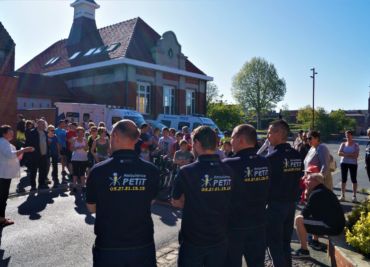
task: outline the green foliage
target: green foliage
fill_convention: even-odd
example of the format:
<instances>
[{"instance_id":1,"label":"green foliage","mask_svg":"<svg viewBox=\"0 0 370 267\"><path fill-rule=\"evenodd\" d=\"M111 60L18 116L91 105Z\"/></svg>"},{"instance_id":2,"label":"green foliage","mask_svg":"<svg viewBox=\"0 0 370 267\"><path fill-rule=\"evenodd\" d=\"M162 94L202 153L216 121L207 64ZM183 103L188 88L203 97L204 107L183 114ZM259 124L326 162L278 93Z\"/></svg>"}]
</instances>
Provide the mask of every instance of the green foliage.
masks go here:
<instances>
[{"instance_id":1,"label":"green foliage","mask_svg":"<svg viewBox=\"0 0 370 267\"><path fill-rule=\"evenodd\" d=\"M345 227L345 232L346 242L367 257L370 257L370 200L368 199L363 202L358 206L353 209L351 213L347 218L348 224L346 228Z\"/></svg>"},{"instance_id":2,"label":"green foliage","mask_svg":"<svg viewBox=\"0 0 370 267\"><path fill-rule=\"evenodd\" d=\"M227 104L220 102L216 103L210 103L207 112L207 116L214 120L216 124L220 127L221 130L232 130L235 126L244 122L245 116L245 115L242 109L239 105Z\"/></svg>"},{"instance_id":3,"label":"green foliage","mask_svg":"<svg viewBox=\"0 0 370 267\"><path fill-rule=\"evenodd\" d=\"M276 103L282 100L286 92L286 87L284 79L279 78L274 65L269 63L264 58L252 58L250 61L245 63L239 72L235 75L233 79L232 94L236 101L243 107L245 111L253 110L256 112L257 120L257 129L261 128L260 120L261 122L261 116L265 111L270 110L275 107Z\"/></svg>"},{"instance_id":4,"label":"green foliage","mask_svg":"<svg viewBox=\"0 0 370 267\"><path fill-rule=\"evenodd\" d=\"M348 129L355 129L356 123L354 119L346 117L344 111L340 110L330 112L329 115L323 108L319 107L315 109L315 129L320 131L322 140L324 140L329 138L331 134L336 134L344 131ZM306 106L298 110L297 121L301 124L304 129L312 129L312 109L310 106Z\"/></svg>"},{"instance_id":5,"label":"green foliage","mask_svg":"<svg viewBox=\"0 0 370 267\"><path fill-rule=\"evenodd\" d=\"M206 101L207 109L210 103L215 103L219 97L219 91L218 87L215 83L211 82L209 82L207 83L206 94Z\"/></svg>"}]
</instances>

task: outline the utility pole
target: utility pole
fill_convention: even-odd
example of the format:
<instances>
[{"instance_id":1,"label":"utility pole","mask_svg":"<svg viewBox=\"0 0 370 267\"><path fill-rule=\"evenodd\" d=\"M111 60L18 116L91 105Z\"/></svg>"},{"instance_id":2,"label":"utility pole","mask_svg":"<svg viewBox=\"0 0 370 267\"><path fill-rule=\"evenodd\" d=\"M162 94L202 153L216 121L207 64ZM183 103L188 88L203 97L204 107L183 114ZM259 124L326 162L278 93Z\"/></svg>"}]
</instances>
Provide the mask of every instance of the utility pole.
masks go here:
<instances>
[{"instance_id":1,"label":"utility pole","mask_svg":"<svg viewBox=\"0 0 370 267\"><path fill-rule=\"evenodd\" d=\"M314 130L315 126L315 75L319 73L315 72L315 68L311 68L312 74L312 76L310 76L313 80L313 87L312 104L312 130Z\"/></svg>"}]
</instances>

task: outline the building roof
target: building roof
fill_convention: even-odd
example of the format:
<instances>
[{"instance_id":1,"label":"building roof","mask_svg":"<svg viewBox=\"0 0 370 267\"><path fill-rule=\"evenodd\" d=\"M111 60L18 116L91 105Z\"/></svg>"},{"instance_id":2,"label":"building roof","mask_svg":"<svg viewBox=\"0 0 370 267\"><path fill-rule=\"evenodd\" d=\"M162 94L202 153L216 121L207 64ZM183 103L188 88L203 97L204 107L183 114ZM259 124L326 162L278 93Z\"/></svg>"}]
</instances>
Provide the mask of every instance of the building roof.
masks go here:
<instances>
[{"instance_id":1,"label":"building roof","mask_svg":"<svg viewBox=\"0 0 370 267\"><path fill-rule=\"evenodd\" d=\"M0 23L0 49L6 49L8 50L15 46L15 43L8 32L7 31L1 22Z\"/></svg>"},{"instance_id":2,"label":"building roof","mask_svg":"<svg viewBox=\"0 0 370 267\"><path fill-rule=\"evenodd\" d=\"M17 96L22 97L40 97L44 98L53 97L57 97L61 99L69 100L73 99L74 95L70 91L66 85L63 80L58 77L50 77L38 74L19 73L18 79Z\"/></svg>"},{"instance_id":3,"label":"building roof","mask_svg":"<svg viewBox=\"0 0 370 267\"><path fill-rule=\"evenodd\" d=\"M118 43L118 46L110 52L104 52L85 57L86 50L82 51L75 59L69 60L72 55L68 55L67 46L66 48L67 40L66 38L55 43L35 57L19 69L18 72L35 73L43 73L91 63L124 57L150 63L155 63L152 57L151 49L157 45L157 41L162 37L139 17L102 28L98 30L105 46L109 46ZM204 73L186 58L185 70L191 72L204 75ZM53 58L57 60L51 64L45 64Z\"/></svg>"}]
</instances>

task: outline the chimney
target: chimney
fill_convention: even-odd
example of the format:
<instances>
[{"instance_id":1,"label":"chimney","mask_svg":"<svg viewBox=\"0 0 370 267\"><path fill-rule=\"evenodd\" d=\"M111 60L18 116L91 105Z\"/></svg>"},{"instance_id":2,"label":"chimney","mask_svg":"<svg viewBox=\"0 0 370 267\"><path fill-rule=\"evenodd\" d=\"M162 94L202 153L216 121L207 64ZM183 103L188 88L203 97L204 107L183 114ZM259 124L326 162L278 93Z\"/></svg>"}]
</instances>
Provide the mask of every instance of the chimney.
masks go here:
<instances>
[{"instance_id":1,"label":"chimney","mask_svg":"<svg viewBox=\"0 0 370 267\"><path fill-rule=\"evenodd\" d=\"M101 7L93 0L77 0L70 5L74 8L74 18L73 22L68 39L67 44L67 48L69 56L78 51L84 51L94 47L98 47L103 45L103 43L97 28L95 20L95 10Z\"/></svg>"}]
</instances>

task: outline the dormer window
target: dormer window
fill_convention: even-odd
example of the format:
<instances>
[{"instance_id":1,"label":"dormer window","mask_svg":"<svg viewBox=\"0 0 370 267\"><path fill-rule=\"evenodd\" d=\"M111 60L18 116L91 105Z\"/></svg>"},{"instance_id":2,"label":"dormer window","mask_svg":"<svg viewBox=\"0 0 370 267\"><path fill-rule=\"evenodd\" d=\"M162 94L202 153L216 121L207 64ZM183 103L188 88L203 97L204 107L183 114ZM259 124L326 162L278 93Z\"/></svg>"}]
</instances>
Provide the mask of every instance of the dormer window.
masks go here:
<instances>
[{"instance_id":1,"label":"dormer window","mask_svg":"<svg viewBox=\"0 0 370 267\"><path fill-rule=\"evenodd\" d=\"M50 59L45 64L45 66L51 65L57 62L60 58L61 57L53 57Z\"/></svg>"},{"instance_id":2,"label":"dormer window","mask_svg":"<svg viewBox=\"0 0 370 267\"><path fill-rule=\"evenodd\" d=\"M106 48L106 52L112 52L120 46L120 43L116 43L109 45L107 49Z\"/></svg>"},{"instance_id":3,"label":"dormer window","mask_svg":"<svg viewBox=\"0 0 370 267\"><path fill-rule=\"evenodd\" d=\"M102 53L107 46L102 46L98 48L92 53L95 55Z\"/></svg>"},{"instance_id":4,"label":"dormer window","mask_svg":"<svg viewBox=\"0 0 370 267\"><path fill-rule=\"evenodd\" d=\"M93 52L98 48L92 48L88 50L84 55L85 56L89 56L93 54Z\"/></svg>"},{"instance_id":5,"label":"dormer window","mask_svg":"<svg viewBox=\"0 0 370 267\"><path fill-rule=\"evenodd\" d=\"M81 53L80 51L76 52L68 59L71 60L72 60L78 57Z\"/></svg>"}]
</instances>

